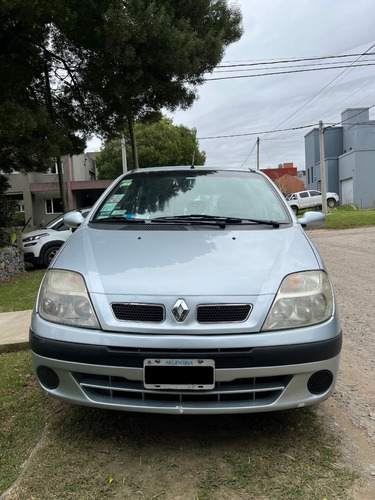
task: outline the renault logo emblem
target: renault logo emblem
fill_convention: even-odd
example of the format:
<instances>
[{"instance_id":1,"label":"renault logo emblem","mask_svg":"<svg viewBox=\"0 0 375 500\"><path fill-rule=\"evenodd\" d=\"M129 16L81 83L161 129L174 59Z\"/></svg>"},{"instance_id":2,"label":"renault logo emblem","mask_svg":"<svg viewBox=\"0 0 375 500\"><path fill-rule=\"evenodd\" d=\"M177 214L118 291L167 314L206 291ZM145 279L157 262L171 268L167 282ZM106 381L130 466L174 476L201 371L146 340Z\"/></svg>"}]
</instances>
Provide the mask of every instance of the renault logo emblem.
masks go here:
<instances>
[{"instance_id":1,"label":"renault logo emblem","mask_svg":"<svg viewBox=\"0 0 375 500\"><path fill-rule=\"evenodd\" d=\"M183 322L186 318L189 312L189 309L186 303L183 299L178 299L174 305L172 311L173 314L177 322Z\"/></svg>"}]
</instances>

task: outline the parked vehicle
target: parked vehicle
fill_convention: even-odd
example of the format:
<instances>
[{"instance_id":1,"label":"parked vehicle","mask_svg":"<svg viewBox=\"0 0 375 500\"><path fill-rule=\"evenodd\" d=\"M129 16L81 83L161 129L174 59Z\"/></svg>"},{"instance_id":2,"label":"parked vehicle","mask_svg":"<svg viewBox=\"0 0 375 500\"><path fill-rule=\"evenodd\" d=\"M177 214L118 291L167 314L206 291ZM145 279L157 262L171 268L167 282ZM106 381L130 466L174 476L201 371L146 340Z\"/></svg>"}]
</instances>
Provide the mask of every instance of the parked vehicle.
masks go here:
<instances>
[{"instance_id":1,"label":"parked vehicle","mask_svg":"<svg viewBox=\"0 0 375 500\"><path fill-rule=\"evenodd\" d=\"M296 215L298 214L299 210L302 210L312 208L320 208L322 205L322 195L320 191L312 190L308 190L289 194L286 197L289 204ZM326 193L327 199L327 204L329 208L334 208L339 202L339 196L335 193L328 192L330 193Z\"/></svg>"},{"instance_id":2,"label":"parked vehicle","mask_svg":"<svg viewBox=\"0 0 375 500\"><path fill-rule=\"evenodd\" d=\"M64 215L65 224L77 229L53 260L43 279L31 320L30 341L34 370L41 388L53 397L78 404L116 410L180 414L204 414L260 412L300 407L323 401L332 394L337 376L342 340L342 334L331 283L319 254L302 227L321 227L326 219L322 213L308 212L298 220L273 182L260 171L178 167L133 170L117 179L97 202L85 220L79 211Z\"/></svg>"},{"instance_id":3,"label":"parked vehicle","mask_svg":"<svg viewBox=\"0 0 375 500\"><path fill-rule=\"evenodd\" d=\"M72 234L72 229L65 225L63 219L63 215L59 215L59 216L46 225L42 228L25 234L23 238L24 260L36 266L43 266L47 267L55 256L58 250L63 244ZM81 209L80 212L84 218L89 213L90 208Z\"/></svg>"}]
</instances>

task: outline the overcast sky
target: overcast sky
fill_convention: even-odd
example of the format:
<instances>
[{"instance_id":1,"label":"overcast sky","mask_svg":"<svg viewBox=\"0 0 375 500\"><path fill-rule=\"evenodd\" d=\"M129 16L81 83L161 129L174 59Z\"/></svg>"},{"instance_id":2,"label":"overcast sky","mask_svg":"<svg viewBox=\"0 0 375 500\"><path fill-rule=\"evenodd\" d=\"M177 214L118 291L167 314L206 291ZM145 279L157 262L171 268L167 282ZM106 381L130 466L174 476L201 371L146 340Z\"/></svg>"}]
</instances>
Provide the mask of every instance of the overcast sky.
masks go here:
<instances>
[{"instance_id":1,"label":"overcast sky","mask_svg":"<svg viewBox=\"0 0 375 500\"><path fill-rule=\"evenodd\" d=\"M340 123L341 114L346 108L361 107L372 107L375 103L375 66L352 67L348 69L333 67L357 64L375 63L375 55L355 56L348 58L283 63L277 60L302 59L352 54L375 53L374 12L374 1L367 0L238 0L243 16L244 33L240 41L228 47L221 65L272 62L268 65L219 69L206 77L211 78L251 75L258 73L282 72L331 66L335 69L208 81L199 90L199 98L189 110L168 114L176 125L182 124L190 128L196 127L201 149L207 152L206 165L256 167L256 138L260 137L260 168L271 168L285 162L292 162L300 169L304 169L304 135L312 128L304 128L282 132L264 133L275 130L317 125L320 119L326 124ZM99 141L95 140L88 143L88 149L98 149ZM238 137L217 137L238 135Z\"/></svg>"}]
</instances>

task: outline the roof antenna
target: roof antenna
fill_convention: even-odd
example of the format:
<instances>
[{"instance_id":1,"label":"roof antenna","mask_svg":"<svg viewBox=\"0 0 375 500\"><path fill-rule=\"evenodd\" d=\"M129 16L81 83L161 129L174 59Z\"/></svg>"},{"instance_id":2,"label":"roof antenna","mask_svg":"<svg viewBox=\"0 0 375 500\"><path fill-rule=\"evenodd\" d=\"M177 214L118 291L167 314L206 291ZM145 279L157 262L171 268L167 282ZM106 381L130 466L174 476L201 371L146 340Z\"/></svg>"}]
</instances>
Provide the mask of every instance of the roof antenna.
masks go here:
<instances>
[{"instance_id":1,"label":"roof antenna","mask_svg":"<svg viewBox=\"0 0 375 500\"><path fill-rule=\"evenodd\" d=\"M194 148L192 160L191 169L194 169L195 167L194 163L195 159L195 150Z\"/></svg>"}]
</instances>

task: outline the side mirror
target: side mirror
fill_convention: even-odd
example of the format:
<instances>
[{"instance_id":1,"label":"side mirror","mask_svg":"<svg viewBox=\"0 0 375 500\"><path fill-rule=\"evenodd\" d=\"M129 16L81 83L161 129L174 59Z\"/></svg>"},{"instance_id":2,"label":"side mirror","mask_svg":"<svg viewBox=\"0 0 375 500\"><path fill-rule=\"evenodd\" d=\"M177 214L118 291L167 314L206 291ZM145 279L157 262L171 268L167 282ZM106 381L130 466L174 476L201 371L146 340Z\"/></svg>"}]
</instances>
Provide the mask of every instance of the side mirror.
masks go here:
<instances>
[{"instance_id":1,"label":"side mirror","mask_svg":"<svg viewBox=\"0 0 375 500\"><path fill-rule=\"evenodd\" d=\"M305 228L320 228L324 226L326 220L325 215L319 212L305 212L298 220L299 223Z\"/></svg>"},{"instance_id":2,"label":"side mirror","mask_svg":"<svg viewBox=\"0 0 375 500\"><path fill-rule=\"evenodd\" d=\"M63 219L65 225L73 229L76 229L84 220L84 218L80 211L73 211L75 212L70 212L65 214Z\"/></svg>"}]
</instances>

